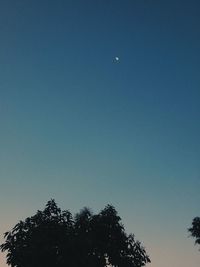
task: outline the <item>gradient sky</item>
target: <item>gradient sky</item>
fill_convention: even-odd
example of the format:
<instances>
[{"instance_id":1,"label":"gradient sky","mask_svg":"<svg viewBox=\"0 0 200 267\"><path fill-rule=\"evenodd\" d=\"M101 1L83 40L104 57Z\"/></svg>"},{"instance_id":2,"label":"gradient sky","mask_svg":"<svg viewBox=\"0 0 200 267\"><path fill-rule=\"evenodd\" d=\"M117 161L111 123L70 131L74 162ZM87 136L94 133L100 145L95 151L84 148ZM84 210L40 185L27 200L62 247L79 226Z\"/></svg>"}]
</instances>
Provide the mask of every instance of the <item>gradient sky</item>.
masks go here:
<instances>
[{"instance_id":1,"label":"gradient sky","mask_svg":"<svg viewBox=\"0 0 200 267\"><path fill-rule=\"evenodd\" d=\"M152 261L149 267L200 267L200 252L186 232L194 216L200 215L200 141L200 74L200 0L194 0L67 0L0 0L0 189L0 208L1 216L0 227L1 241L4 232L11 229L18 221L34 214L38 209L42 209L50 198L54 198L61 208L70 209L73 214L85 206L90 206L96 213L108 203L113 204L118 211L128 232L133 232L144 245ZM1 255L0 266L7 266L3 255ZM114 61L116 56L120 58L119 62Z\"/></svg>"}]
</instances>

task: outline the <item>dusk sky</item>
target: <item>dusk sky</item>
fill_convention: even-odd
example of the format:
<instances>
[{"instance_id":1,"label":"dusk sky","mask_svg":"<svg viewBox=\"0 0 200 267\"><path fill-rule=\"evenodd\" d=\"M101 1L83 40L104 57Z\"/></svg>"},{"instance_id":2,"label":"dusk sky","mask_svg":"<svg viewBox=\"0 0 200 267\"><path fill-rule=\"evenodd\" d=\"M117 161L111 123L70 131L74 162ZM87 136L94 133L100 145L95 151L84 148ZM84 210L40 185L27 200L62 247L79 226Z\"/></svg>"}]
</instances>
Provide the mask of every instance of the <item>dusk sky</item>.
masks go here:
<instances>
[{"instance_id":1,"label":"dusk sky","mask_svg":"<svg viewBox=\"0 0 200 267\"><path fill-rule=\"evenodd\" d=\"M34 214L39 209L43 209L48 200L53 198L62 209L69 209L73 214L88 205L94 212L99 212L108 203L114 205L122 219L127 232L132 232L144 245L152 262L148 267L200 267L200 254L187 230L195 216L200 216L200 64L200 0L73 0L0 0L0 189L0 241L3 242L3 233L13 227L18 221ZM5 254L0 255L0 267L6 267Z\"/></svg>"}]
</instances>

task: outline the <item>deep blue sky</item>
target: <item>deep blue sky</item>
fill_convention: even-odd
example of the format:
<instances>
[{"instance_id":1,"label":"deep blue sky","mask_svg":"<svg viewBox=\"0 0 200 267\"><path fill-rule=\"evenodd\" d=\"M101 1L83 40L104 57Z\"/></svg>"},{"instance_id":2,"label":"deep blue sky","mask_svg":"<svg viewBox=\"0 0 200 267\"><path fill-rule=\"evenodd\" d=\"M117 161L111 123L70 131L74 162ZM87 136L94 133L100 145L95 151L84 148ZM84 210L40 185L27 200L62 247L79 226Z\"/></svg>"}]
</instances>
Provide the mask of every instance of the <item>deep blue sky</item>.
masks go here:
<instances>
[{"instance_id":1,"label":"deep blue sky","mask_svg":"<svg viewBox=\"0 0 200 267\"><path fill-rule=\"evenodd\" d=\"M151 267L198 267L200 262L200 254L188 237L187 230L194 216L200 215L199 203L200 169L200 122L200 52L200 2L196 0L185 1L137 0L69 0L49 1L1 0L0 7L0 189L1 233L9 229L19 220L31 215L38 209L42 209L50 198L54 198L62 208L68 208L74 213L84 206L89 206L96 212L108 203L113 204L119 212L128 231L136 234L146 247L152 260ZM6 266L3 258L0 266ZM120 58L118 63L115 59L116 55Z\"/></svg>"}]
</instances>

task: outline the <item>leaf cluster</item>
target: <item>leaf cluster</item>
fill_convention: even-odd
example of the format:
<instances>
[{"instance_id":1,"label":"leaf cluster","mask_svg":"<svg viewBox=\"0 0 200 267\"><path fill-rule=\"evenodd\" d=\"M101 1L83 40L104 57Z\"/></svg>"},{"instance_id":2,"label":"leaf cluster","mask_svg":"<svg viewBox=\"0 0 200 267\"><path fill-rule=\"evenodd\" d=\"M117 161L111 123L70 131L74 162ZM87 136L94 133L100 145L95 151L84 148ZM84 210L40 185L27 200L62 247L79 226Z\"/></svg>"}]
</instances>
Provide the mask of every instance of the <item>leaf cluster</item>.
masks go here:
<instances>
[{"instance_id":1,"label":"leaf cluster","mask_svg":"<svg viewBox=\"0 0 200 267\"><path fill-rule=\"evenodd\" d=\"M195 217L192 222L192 227L191 227L187 230L192 234L190 235L196 239L195 241L195 244L199 244L200 246L200 217Z\"/></svg>"}]
</instances>

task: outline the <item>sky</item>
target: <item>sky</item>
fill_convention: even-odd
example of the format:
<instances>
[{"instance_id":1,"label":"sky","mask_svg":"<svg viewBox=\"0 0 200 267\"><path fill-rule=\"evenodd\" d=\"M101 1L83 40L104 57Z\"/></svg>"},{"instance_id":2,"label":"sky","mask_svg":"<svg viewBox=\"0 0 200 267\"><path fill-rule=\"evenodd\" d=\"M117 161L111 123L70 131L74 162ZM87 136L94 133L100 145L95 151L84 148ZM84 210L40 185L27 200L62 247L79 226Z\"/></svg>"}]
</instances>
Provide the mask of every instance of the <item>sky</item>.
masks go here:
<instances>
[{"instance_id":1,"label":"sky","mask_svg":"<svg viewBox=\"0 0 200 267\"><path fill-rule=\"evenodd\" d=\"M144 246L152 261L149 267L200 267L200 254L187 230L190 226L193 218L200 215L200 197L199 193L200 181L200 104L200 52L200 4L199 0L61 0L57 1L47 0L0 0L0 160L0 241L3 242L3 233L11 229L17 222L35 214L38 209L43 209L48 200L53 198L62 209L68 209L74 214L86 205L98 213L108 203L115 206L128 233L134 233ZM5 254L0 255L0 266L6 267Z\"/></svg>"}]
</instances>

